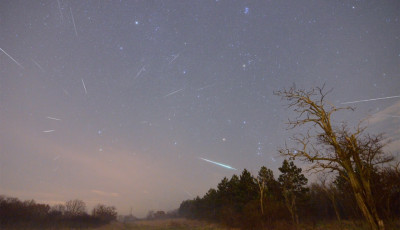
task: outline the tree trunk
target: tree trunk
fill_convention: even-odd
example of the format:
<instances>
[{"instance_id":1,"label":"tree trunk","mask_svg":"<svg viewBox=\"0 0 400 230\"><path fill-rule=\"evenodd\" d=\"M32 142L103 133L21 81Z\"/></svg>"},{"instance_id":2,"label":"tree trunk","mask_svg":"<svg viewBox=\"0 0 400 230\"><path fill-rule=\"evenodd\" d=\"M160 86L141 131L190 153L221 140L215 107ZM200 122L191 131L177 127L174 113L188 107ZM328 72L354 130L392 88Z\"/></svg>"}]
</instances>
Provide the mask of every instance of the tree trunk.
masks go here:
<instances>
[{"instance_id":1,"label":"tree trunk","mask_svg":"<svg viewBox=\"0 0 400 230\"><path fill-rule=\"evenodd\" d=\"M292 221L295 227L296 230L298 226L298 218L296 209L296 205L295 200L296 198L294 194L290 194L290 196L287 191L285 193L284 191L284 196L286 205L291 215Z\"/></svg>"},{"instance_id":2,"label":"tree trunk","mask_svg":"<svg viewBox=\"0 0 400 230\"><path fill-rule=\"evenodd\" d=\"M366 188L363 189L362 185L353 171L348 170L348 174L351 186L352 186L355 197L358 205L360 209L367 221L371 228L371 229L376 230L385 230L383 222L378 216L375 207L375 205L372 199L372 203L371 204L371 199L368 195L372 196L370 192L364 190L369 188L370 187ZM362 192L363 190L365 193L364 195Z\"/></svg>"},{"instance_id":3,"label":"tree trunk","mask_svg":"<svg viewBox=\"0 0 400 230\"><path fill-rule=\"evenodd\" d=\"M337 206L335 197L334 196L336 195L332 194L327 196L330 196L330 199L332 203L336 216L340 226L341 226L342 229L342 226L340 214Z\"/></svg>"},{"instance_id":4,"label":"tree trunk","mask_svg":"<svg viewBox=\"0 0 400 230\"><path fill-rule=\"evenodd\" d=\"M260 190L260 204L262 216L264 216L263 201L263 190Z\"/></svg>"}]
</instances>

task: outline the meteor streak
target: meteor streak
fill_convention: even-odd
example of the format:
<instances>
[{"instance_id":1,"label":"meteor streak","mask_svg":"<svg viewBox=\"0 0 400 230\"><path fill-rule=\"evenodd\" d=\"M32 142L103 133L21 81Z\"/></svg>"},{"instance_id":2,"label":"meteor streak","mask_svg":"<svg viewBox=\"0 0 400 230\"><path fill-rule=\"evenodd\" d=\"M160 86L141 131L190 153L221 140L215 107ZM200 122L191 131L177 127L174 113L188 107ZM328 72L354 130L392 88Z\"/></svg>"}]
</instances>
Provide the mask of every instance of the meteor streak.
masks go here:
<instances>
[{"instance_id":1,"label":"meteor streak","mask_svg":"<svg viewBox=\"0 0 400 230\"><path fill-rule=\"evenodd\" d=\"M4 54L5 54L19 66L23 69L24 69L24 67L12 57L6 52L1 48L0 49Z\"/></svg>"},{"instance_id":2,"label":"meteor streak","mask_svg":"<svg viewBox=\"0 0 400 230\"><path fill-rule=\"evenodd\" d=\"M47 133L48 133L56 131L54 130L46 130L42 132Z\"/></svg>"},{"instance_id":3,"label":"meteor streak","mask_svg":"<svg viewBox=\"0 0 400 230\"><path fill-rule=\"evenodd\" d=\"M169 64L170 64L178 58L180 54L179 53L176 55L171 55L174 57L170 60Z\"/></svg>"},{"instance_id":4,"label":"meteor streak","mask_svg":"<svg viewBox=\"0 0 400 230\"><path fill-rule=\"evenodd\" d=\"M61 119L48 116L47 118L50 119L58 121L61 121Z\"/></svg>"},{"instance_id":5,"label":"meteor streak","mask_svg":"<svg viewBox=\"0 0 400 230\"><path fill-rule=\"evenodd\" d=\"M87 90L83 79L82 80L81 78L82 82L85 92L85 94L87 94Z\"/></svg>"},{"instance_id":6,"label":"meteor streak","mask_svg":"<svg viewBox=\"0 0 400 230\"><path fill-rule=\"evenodd\" d=\"M39 65L41 64L37 63L34 59L31 59L38 68L41 69L44 73L44 69Z\"/></svg>"},{"instance_id":7,"label":"meteor streak","mask_svg":"<svg viewBox=\"0 0 400 230\"><path fill-rule=\"evenodd\" d=\"M167 95L164 96L164 98L165 98L172 95L177 93L183 90L184 90L184 88L180 88L182 89L177 90L167 94Z\"/></svg>"},{"instance_id":8,"label":"meteor streak","mask_svg":"<svg viewBox=\"0 0 400 230\"><path fill-rule=\"evenodd\" d=\"M137 79L140 75L142 72L146 71L145 66L142 66L142 67L137 73L134 79Z\"/></svg>"},{"instance_id":9,"label":"meteor streak","mask_svg":"<svg viewBox=\"0 0 400 230\"><path fill-rule=\"evenodd\" d=\"M78 37L78 35L75 22L74 17L72 13L72 10L70 6L70 11L72 19L72 21L73 23L76 36Z\"/></svg>"},{"instance_id":10,"label":"meteor streak","mask_svg":"<svg viewBox=\"0 0 400 230\"><path fill-rule=\"evenodd\" d=\"M380 98L376 98L363 100L356 101L346 102L340 103L343 104L349 104L363 102L373 101L387 99L395 98L399 98L400 96L400 95L396 96L393 96Z\"/></svg>"},{"instance_id":11,"label":"meteor streak","mask_svg":"<svg viewBox=\"0 0 400 230\"><path fill-rule=\"evenodd\" d=\"M61 9L61 5L59 0L57 0L58 4L58 7L60 15L61 20L63 23L63 18L64 20L63 15Z\"/></svg>"},{"instance_id":12,"label":"meteor streak","mask_svg":"<svg viewBox=\"0 0 400 230\"><path fill-rule=\"evenodd\" d=\"M203 158L198 158L200 159L210 163L212 163L225 168L233 170L238 170L232 167L231 166L216 162Z\"/></svg>"},{"instance_id":13,"label":"meteor streak","mask_svg":"<svg viewBox=\"0 0 400 230\"><path fill-rule=\"evenodd\" d=\"M212 83L214 84L210 84L203 87L197 89L198 91L203 90L210 87L214 86L216 83Z\"/></svg>"}]
</instances>

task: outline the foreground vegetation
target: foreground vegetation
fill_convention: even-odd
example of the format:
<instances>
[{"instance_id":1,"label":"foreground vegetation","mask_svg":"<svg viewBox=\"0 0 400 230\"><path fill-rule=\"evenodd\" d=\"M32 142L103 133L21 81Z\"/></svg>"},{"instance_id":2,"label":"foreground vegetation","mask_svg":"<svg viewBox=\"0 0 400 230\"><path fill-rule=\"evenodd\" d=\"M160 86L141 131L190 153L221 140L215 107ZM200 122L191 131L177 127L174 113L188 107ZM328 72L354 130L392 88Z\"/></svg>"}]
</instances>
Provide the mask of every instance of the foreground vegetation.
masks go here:
<instances>
[{"instance_id":1,"label":"foreground vegetation","mask_svg":"<svg viewBox=\"0 0 400 230\"><path fill-rule=\"evenodd\" d=\"M33 200L20 201L19 199L10 197L0 196L0 229L46 229L79 228L93 228L105 225L116 219L117 215L115 207L99 204L93 208L91 215L86 213L86 206L84 202L80 200L71 200L66 202L65 205L61 204L55 205L51 207L47 204L41 204L37 203Z\"/></svg>"},{"instance_id":2,"label":"foreground vegetation","mask_svg":"<svg viewBox=\"0 0 400 230\"><path fill-rule=\"evenodd\" d=\"M150 221L138 221L134 223L128 224L115 223L101 228L99 230L115 229L138 230L237 230L240 228L235 228L220 226L222 225L213 224L203 221L193 220L180 218L178 219L152 220ZM307 223L303 223L298 226L297 230L311 230L309 229L318 230L366 230L371 228L366 223L362 221L344 221L340 224L336 221L327 221L325 222L318 222L313 224ZM273 228L269 228L267 229L282 230L287 230L294 229L294 226L290 222L280 221L282 222L277 222ZM393 229L399 229L400 225L399 223L396 225L392 222Z\"/></svg>"},{"instance_id":3,"label":"foreground vegetation","mask_svg":"<svg viewBox=\"0 0 400 230\"><path fill-rule=\"evenodd\" d=\"M228 228L247 229L369 229L377 230L400 229L400 163L393 164L395 159L391 154L384 151L385 141L382 135L371 135L364 133L365 129L359 125L353 128L346 126L344 122L339 123L332 120L332 116L335 112L353 108L337 108L325 100L326 95L323 88L314 88L309 91L293 88L275 93L288 101L289 105L298 116L288 122L290 129L301 127L301 132L292 137L294 147L285 146L278 151L286 158L279 169L280 174L276 179L272 170L262 166L257 175L253 175L245 169L240 175L234 175L229 179L224 177L216 188L211 188L204 196L182 202L177 214L185 219L166 219L175 216L175 212L167 214L163 211L149 212L148 221L139 221L131 216L122 220L130 220L125 223L115 222L117 215L115 208L99 204L92 211L91 215L87 214L84 202L79 200L72 200L63 205L50 206L45 204L38 204L33 201L20 201L15 198L0 197L0 229L40 229L49 228L54 229L75 228L120 229L220 229ZM319 180L307 186L308 180L300 168L293 162L297 159L308 165L310 170L323 173ZM331 124L340 124L339 128Z\"/></svg>"},{"instance_id":4,"label":"foreground vegetation","mask_svg":"<svg viewBox=\"0 0 400 230\"><path fill-rule=\"evenodd\" d=\"M210 189L203 197L185 201L180 206L179 213L185 217L219 222L229 226L245 229L256 229L273 228L283 222L289 222L296 228L300 228L301 224L315 227L318 222L328 222L336 219L341 227L345 220L356 222L364 219L365 223L373 230L399 229L400 226L393 224L394 220L400 217L400 172L399 163L393 165L394 158L391 154L384 151L385 141L382 135L371 135L365 132L366 128L359 125L353 128L348 127L345 122L338 122L333 120L333 115L342 110L354 110L350 107L344 108L338 108L326 101L327 92L323 88L313 88L309 90L298 89L294 86L287 90L274 92L288 103L288 108L293 110L296 116L288 122L288 129L297 129L301 131L291 138L293 147L286 146L278 150L280 154L291 160L297 159L309 165L309 170L323 173L319 183L314 183L307 187L307 179L302 173L302 169L297 167L292 161L285 160L279 169L281 173L276 181L271 170L265 167L261 168L257 176L253 176L245 169L240 176L235 175L230 179L224 178L218 185L216 189Z\"/></svg>"}]
</instances>

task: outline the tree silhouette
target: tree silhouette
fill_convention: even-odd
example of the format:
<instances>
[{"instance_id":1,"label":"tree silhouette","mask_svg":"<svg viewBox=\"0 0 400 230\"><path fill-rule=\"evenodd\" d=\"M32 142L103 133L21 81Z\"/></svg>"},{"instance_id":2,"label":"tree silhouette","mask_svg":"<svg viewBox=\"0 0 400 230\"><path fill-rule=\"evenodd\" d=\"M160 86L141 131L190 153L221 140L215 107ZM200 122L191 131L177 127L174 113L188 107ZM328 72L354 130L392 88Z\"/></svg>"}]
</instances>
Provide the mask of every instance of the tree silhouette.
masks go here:
<instances>
[{"instance_id":1,"label":"tree silhouette","mask_svg":"<svg viewBox=\"0 0 400 230\"><path fill-rule=\"evenodd\" d=\"M384 224L378 214L371 188L371 178L374 168L390 161L394 159L383 151L382 135L374 136L364 134L365 128L362 128L360 124L353 129L348 128L343 122L341 127L333 127L332 116L335 112L348 109L352 110L352 107L342 108L338 108L326 101L326 96L329 92L325 92L324 87L317 87L310 90L298 89L294 86L289 89L288 88L274 93L288 102L288 107L293 109L297 116L294 120L289 120L288 124L290 129L298 127L310 127L307 133L295 135L292 139L300 147L296 148L286 147L280 150L280 154L294 159L298 158L311 164L311 169L318 171L330 170L339 172L351 185L356 200L359 207L372 229L384 229Z\"/></svg>"},{"instance_id":2,"label":"tree silhouette","mask_svg":"<svg viewBox=\"0 0 400 230\"><path fill-rule=\"evenodd\" d=\"M76 199L75 200L71 200L67 201L65 206L66 208L66 214L70 216L81 216L85 214L86 214L86 205L82 200Z\"/></svg>"},{"instance_id":3,"label":"tree silhouette","mask_svg":"<svg viewBox=\"0 0 400 230\"><path fill-rule=\"evenodd\" d=\"M272 187L272 183L274 182L274 178L272 170L268 169L264 166L262 166L256 178L257 183L259 190L260 204L261 214L264 215L264 201L269 189L273 188Z\"/></svg>"},{"instance_id":4,"label":"tree silhouette","mask_svg":"<svg viewBox=\"0 0 400 230\"><path fill-rule=\"evenodd\" d=\"M282 164L283 165L279 169L282 174L279 176L278 180L282 187L283 191L283 195L285 199L285 203L291 215L293 223L297 226L299 222L297 210L297 204L296 204L298 197L304 194L308 190L304 187L308 181L306 177L301 173L302 169L297 167L292 161L289 162L285 159Z\"/></svg>"},{"instance_id":5,"label":"tree silhouette","mask_svg":"<svg viewBox=\"0 0 400 230\"><path fill-rule=\"evenodd\" d=\"M98 218L102 220L102 221L109 222L113 220L116 220L117 216L116 208L113 206L108 206L101 204L97 204L92 211L92 216Z\"/></svg>"}]
</instances>

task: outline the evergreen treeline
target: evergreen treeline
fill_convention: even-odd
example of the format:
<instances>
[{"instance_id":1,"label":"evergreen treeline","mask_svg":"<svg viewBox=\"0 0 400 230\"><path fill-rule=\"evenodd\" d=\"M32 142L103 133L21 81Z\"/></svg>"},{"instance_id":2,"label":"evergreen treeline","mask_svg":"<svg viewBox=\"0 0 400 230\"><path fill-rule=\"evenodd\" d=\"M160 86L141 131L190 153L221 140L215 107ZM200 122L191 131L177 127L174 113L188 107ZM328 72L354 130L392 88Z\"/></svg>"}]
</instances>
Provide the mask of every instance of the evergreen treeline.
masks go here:
<instances>
[{"instance_id":1,"label":"evergreen treeline","mask_svg":"<svg viewBox=\"0 0 400 230\"><path fill-rule=\"evenodd\" d=\"M47 204L43 204L37 203L33 200L20 201L19 199L10 197L0 196L0 229L14 228L23 229L40 229L49 228L56 229L64 227L71 228L80 228L95 227L109 223L111 221L116 219L117 215L115 207L98 204L92 211L90 216L86 211L86 204L80 200L71 200L65 203L65 205L61 204L50 206Z\"/></svg>"},{"instance_id":2,"label":"evergreen treeline","mask_svg":"<svg viewBox=\"0 0 400 230\"><path fill-rule=\"evenodd\" d=\"M279 169L281 174L276 179L272 171L263 166L255 177L246 168L239 176L233 175L231 179L225 178L218 184L216 189L212 188L201 198L197 197L192 200L187 200L182 202L179 209L179 214L184 217L219 222L231 227L238 227L242 229L258 229L269 228L279 223L286 222L295 225L299 223L315 224L319 222L330 221L336 221L340 224L342 220L363 220L363 216L356 203L351 186L342 176L338 175L329 183L321 179L316 183L306 186L307 178L302 174L302 170L291 161L284 160L282 165ZM372 179L372 190L380 216L387 222L389 227L393 220L400 217L400 172L394 168L385 168L381 170L375 170Z\"/></svg>"}]
</instances>

